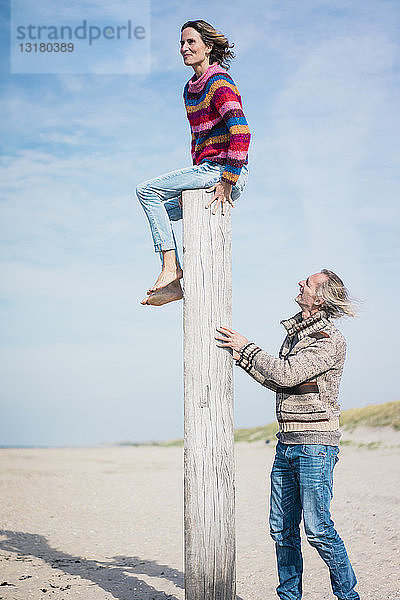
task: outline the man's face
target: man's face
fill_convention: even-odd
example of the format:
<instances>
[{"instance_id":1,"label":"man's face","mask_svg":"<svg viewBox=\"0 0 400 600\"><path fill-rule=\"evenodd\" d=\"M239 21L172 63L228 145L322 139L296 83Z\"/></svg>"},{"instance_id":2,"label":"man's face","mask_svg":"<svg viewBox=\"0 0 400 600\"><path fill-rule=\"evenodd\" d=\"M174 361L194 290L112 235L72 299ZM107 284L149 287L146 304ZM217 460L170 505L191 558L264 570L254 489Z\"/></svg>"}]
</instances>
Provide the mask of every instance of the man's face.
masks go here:
<instances>
[{"instance_id":1,"label":"man's face","mask_svg":"<svg viewBox=\"0 0 400 600\"><path fill-rule=\"evenodd\" d=\"M321 299L317 298L316 292L318 288L328 277L322 273L317 273L307 277L307 279L303 280L298 283L300 290L300 292L295 299L303 311L307 311L311 314L321 308Z\"/></svg>"}]
</instances>

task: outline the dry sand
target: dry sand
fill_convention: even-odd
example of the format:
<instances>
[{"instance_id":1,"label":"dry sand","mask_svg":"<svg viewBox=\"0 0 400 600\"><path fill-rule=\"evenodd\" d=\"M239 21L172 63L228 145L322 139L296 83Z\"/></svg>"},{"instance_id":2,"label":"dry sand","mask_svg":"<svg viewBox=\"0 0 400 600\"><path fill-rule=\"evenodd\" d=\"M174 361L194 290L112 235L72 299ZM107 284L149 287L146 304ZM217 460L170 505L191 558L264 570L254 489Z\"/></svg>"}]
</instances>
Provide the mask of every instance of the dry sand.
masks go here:
<instances>
[{"instance_id":1,"label":"dry sand","mask_svg":"<svg viewBox=\"0 0 400 600\"><path fill-rule=\"evenodd\" d=\"M65 449L0 449L0 510L1 520L0 543L0 600L75 600L81 598L87 600L180 600L184 599L182 524L182 449L155 447L101 447ZM354 436L354 445L343 446L335 473L335 494L332 510L337 529L344 539L359 581L358 589L362 600L399 600L399 478L400 434L393 433L379 449L357 446L375 440L365 431ZM237 596L244 600L271 600L275 598L276 576L274 548L266 527L268 479L274 452L273 444L237 444ZM327 570L315 550L303 542L305 563L304 600L320 600L333 599Z\"/></svg>"}]
</instances>

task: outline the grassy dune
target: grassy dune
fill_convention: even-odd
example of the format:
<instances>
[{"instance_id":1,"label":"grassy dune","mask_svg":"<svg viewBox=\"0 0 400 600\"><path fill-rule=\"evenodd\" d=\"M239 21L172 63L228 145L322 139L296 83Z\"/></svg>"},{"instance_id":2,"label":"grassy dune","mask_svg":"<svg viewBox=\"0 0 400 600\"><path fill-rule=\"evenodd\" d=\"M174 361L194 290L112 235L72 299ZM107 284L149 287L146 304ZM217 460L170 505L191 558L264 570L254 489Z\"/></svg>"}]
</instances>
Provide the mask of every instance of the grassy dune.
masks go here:
<instances>
[{"instance_id":1,"label":"grassy dune","mask_svg":"<svg viewBox=\"0 0 400 600\"><path fill-rule=\"evenodd\" d=\"M342 429L352 431L359 426L376 427L388 426L396 430L400 430L400 400L382 404L374 405L370 405L363 408L359 408L349 409L342 412L340 422ZM273 441L278 430L277 422L274 422L261 427L237 429L235 431L235 442L252 442L262 440L268 440ZM183 440L177 439L161 443L162 446L179 446L183 445Z\"/></svg>"},{"instance_id":2,"label":"grassy dune","mask_svg":"<svg viewBox=\"0 0 400 600\"><path fill-rule=\"evenodd\" d=\"M370 405L363 408L350 409L343 411L340 421L341 426L343 429L352 430L359 426L380 427L389 426L398 431L400 430L400 400L382 404L374 405Z\"/></svg>"}]
</instances>

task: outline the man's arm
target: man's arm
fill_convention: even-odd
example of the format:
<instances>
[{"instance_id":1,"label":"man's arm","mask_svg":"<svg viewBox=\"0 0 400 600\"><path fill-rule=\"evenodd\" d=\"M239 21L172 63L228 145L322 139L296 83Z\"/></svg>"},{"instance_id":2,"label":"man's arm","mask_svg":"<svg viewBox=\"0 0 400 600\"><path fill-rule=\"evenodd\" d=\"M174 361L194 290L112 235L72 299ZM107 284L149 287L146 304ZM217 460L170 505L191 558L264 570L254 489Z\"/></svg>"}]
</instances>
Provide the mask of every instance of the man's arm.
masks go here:
<instances>
[{"instance_id":1,"label":"man's arm","mask_svg":"<svg viewBox=\"0 0 400 600\"><path fill-rule=\"evenodd\" d=\"M273 391L276 391L278 387L275 383L269 380L258 370L252 365L251 359L253 352L262 351L253 343L249 343L243 347L235 364L242 368L254 379L263 386Z\"/></svg>"},{"instance_id":2,"label":"man's arm","mask_svg":"<svg viewBox=\"0 0 400 600\"><path fill-rule=\"evenodd\" d=\"M260 372L252 366L251 360L255 351L256 352L261 351L256 345L248 341L245 337L231 329L225 327L221 327L216 330L221 333L223 337L217 335L215 339L220 341L219 347L228 347L232 349L233 358L236 359L236 364L241 367L260 384L276 392L277 385L270 381Z\"/></svg>"},{"instance_id":3,"label":"man's arm","mask_svg":"<svg viewBox=\"0 0 400 600\"><path fill-rule=\"evenodd\" d=\"M219 345L223 347L229 347L233 349L237 364L258 380L262 378L269 384L261 383L271 389L279 387L292 387L310 379L330 369L334 364L337 358L337 345L331 337L327 338L317 339L308 346L294 355L283 359L274 357L258 347L236 332L225 327L218 330L226 337L218 339L224 342ZM257 377L253 375L252 369L257 373Z\"/></svg>"},{"instance_id":4,"label":"man's arm","mask_svg":"<svg viewBox=\"0 0 400 600\"><path fill-rule=\"evenodd\" d=\"M296 354L285 359L277 358L260 349L255 344L251 355L247 360L249 365L264 377L278 387L293 387L318 375L330 369L335 364L337 356L337 350L335 342L330 338L323 338L312 342L309 346L301 350ZM242 353L237 363L241 367Z\"/></svg>"}]
</instances>

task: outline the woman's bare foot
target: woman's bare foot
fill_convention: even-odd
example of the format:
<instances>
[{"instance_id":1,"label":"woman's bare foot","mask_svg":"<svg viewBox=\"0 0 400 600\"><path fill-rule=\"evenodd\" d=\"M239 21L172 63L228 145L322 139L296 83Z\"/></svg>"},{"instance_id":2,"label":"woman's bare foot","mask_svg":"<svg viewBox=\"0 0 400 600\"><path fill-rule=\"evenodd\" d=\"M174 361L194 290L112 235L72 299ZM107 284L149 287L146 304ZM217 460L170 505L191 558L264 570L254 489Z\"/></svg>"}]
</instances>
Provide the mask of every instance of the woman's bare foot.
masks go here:
<instances>
[{"instance_id":1,"label":"woman's bare foot","mask_svg":"<svg viewBox=\"0 0 400 600\"><path fill-rule=\"evenodd\" d=\"M167 303L174 301L179 300L183 298L183 292L180 283L179 279L176 279L164 287L155 291L142 300L140 304L145 305L161 306Z\"/></svg>"},{"instance_id":2,"label":"woman's bare foot","mask_svg":"<svg viewBox=\"0 0 400 600\"><path fill-rule=\"evenodd\" d=\"M147 292L147 294L151 294L170 285L172 282L177 281L183 277L183 272L180 267L176 267L176 268L172 270L168 269L163 269L160 274L155 283Z\"/></svg>"}]
</instances>

